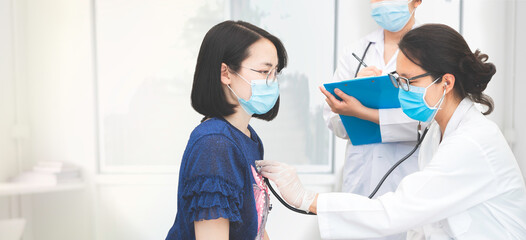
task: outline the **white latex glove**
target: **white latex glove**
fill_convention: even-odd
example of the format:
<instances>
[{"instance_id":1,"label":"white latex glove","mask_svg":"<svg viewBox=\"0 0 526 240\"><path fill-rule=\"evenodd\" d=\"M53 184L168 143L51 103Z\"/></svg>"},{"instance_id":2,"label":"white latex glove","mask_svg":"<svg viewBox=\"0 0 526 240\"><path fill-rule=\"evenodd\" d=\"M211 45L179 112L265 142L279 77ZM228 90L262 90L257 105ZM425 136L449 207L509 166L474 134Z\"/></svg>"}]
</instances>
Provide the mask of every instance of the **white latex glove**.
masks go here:
<instances>
[{"instance_id":1,"label":"white latex glove","mask_svg":"<svg viewBox=\"0 0 526 240\"><path fill-rule=\"evenodd\" d=\"M308 212L310 206L315 199L316 193L305 189L304 188L296 172L295 168L284 163L268 160L255 161L258 169L263 176L273 181L277 186L284 200L293 206L297 208Z\"/></svg>"}]
</instances>

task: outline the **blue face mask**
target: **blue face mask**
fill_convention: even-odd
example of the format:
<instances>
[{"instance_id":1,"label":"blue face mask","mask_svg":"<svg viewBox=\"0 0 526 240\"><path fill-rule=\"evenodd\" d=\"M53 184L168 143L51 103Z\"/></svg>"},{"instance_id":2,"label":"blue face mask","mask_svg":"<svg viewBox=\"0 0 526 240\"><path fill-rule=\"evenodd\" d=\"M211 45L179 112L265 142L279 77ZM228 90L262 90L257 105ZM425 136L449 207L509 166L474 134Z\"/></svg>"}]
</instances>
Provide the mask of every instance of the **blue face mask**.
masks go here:
<instances>
[{"instance_id":1,"label":"blue face mask","mask_svg":"<svg viewBox=\"0 0 526 240\"><path fill-rule=\"evenodd\" d=\"M421 87L410 86L409 91L405 91L400 86L399 91L399 95L398 95L401 107L404 113L409 117L415 120L423 122L427 122L433 119L442 103L445 96L446 90L444 89L443 95L437 104L433 107L429 107L425 100L425 95L428 88L441 78L438 78L425 88Z\"/></svg>"},{"instance_id":2,"label":"blue face mask","mask_svg":"<svg viewBox=\"0 0 526 240\"><path fill-rule=\"evenodd\" d=\"M227 87L234 93L243 109L250 115L257 114L264 114L271 110L274 106L279 96L279 84L275 81L268 85L266 79L258 80L253 80L250 82L237 73L235 73L239 76L246 82L251 85L251 91L252 95L248 101L241 98L232 90L228 84Z\"/></svg>"},{"instance_id":3,"label":"blue face mask","mask_svg":"<svg viewBox=\"0 0 526 240\"><path fill-rule=\"evenodd\" d=\"M409 12L408 1L404 0L394 0L390 1L387 0L371 4L372 10L371 15L374 20L384 29L391 32L397 32L403 29L403 28L408 22L411 17L412 13Z\"/></svg>"}]
</instances>

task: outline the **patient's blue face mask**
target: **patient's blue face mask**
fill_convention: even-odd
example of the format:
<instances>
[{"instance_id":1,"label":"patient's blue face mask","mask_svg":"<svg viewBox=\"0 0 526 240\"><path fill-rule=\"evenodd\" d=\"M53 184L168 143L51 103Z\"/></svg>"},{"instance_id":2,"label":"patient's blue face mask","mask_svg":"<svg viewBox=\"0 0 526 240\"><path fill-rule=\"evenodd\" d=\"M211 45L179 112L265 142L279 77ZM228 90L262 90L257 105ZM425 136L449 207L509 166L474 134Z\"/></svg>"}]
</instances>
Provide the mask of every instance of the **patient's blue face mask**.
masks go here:
<instances>
[{"instance_id":1,"label":"patient's blue face mask","mask_svg":"<svg viewBox=\"0 0 526 240\"><path fill-rule=\"evenodd\" d=\"M425 96L428 88L440 79L442 78L440 77L424 88L422 87L410 86L409 91L404 90L401 86L399 89L399 95L398 95L401 107L404 113L409 117L415 120L423 122L427 122L433 119L441 105L445 96L446 90L444 87L444 92L439 102L432 107L428 106L425 100Z\"/></svg>"},{"instance_id":2,"label":"patient's blue face mask","mask_svg":"<svg viewBox=\"0 0 526 240\"><path fill-rule=\"evenodd\" d=\"M382 28L391 32L397 32L403 29L403 27L407 24L415 10L410 14L408 4L411 1L403 0L386 0L380 2L372 3L371 5L372 9L371 16Z\"/></svg>"},{"instance_id":3,"label":"patient's blue face mask","mask_svg":"<svg viewBox=\"0 0 526 240\"><path fill-rule=\"evenodd\" d=\"M274 106L279 96L279 84L275 81L268 83L266 79L247 81L246 79L236 72L235 73L251 86L251 91L252 95L248 101L241 98L235 93L229 85L226 86L234 93L243 109L250 115L257 114L264 114L271 110Z\"/></svg>"}]
</instances>

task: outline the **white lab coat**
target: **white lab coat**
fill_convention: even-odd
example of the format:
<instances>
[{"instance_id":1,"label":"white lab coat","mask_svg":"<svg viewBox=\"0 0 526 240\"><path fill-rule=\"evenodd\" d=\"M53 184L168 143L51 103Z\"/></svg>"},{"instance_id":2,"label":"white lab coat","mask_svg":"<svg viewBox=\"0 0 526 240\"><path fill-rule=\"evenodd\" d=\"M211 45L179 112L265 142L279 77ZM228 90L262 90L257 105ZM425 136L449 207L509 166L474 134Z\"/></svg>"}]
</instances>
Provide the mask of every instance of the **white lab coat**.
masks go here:
<instances>
[{"instance_id":1,"label":"white lab coat","mask_svg":"<svg viewBox=\"0 0 526 240\"><path fill-rule=\"evenodd\" d=\"M355 193L366 196L370 194L383 176L395 163L413 149L416 144L418 122L406 116L400 108L396 109L379 109L379 119L382 143L353 146L349 140L347 144L345 160L343 170L343 178L342 191ZM378 29L344 50L343 54L339 59L333 81L339 81L353 79L359 62L352 56L353 52L361 58L369 42L372 42L363 61L369 66L376 66L386 74L395 70L398 50L386 65L383 58L384 52L384 36L383 29ZM417 152L392 172L378 192L377 196L395 189L403 177L418 170L417 163ZM339 116L331 111L326 103L324 109L324 117L328 126L337 137L349 139Z\"/></svg>"},{"instance_id":2,"label":"white lab coat","mask_svg":"<svg viewBox=\"0 0 526 240\"><path fill-rule=\"evenodd\" d=\"M412 150L416 144L418 122L406 116L400 108L396 109L379 109L379 121L382 143L353 146L348 139L343 170L343 176L342 191L367 196L372 192L385 173L399 160ZM351 55L354 53L361 58L368 44L372 42L363 60L368 66L375 66L382 70L383 75L396 70L396 61L398 50L386 65L384 58L384 31L380 28L361 39L356 43L345 49L338 62L333 81L349 80L354 78L359 62ZM403 177L418 170L417 162L418 150L393 171L376 194L378 196L390 191L394 191ZM329 129L337 136L345 139L349 138L338 114L333 113L326 103L324 109L324 117ZM375 240L399 240L406 239L405 233L383 237Z\"/></svg>"},{"instance_id":3,"label":"white lab coat","mask_svg":"<svg viewBox=\"0 0 526 240\"><path fill-rule=\"evenodd\" d=\"M432 240L453 239L461 240L526 239L526 190L523 178L515 158L505 139L497 126L482 115L470 100L466 98L459 105L449 121L442 139L438 124L433 123L420 149L419 166L420 170L404 178L395 192L386 193L375 200L351 193L328 193L319 195L317 207L320 232L323 239L351 239L382 236L409 230L408 239L428 239Z\"/></svg>"}]
</instances>

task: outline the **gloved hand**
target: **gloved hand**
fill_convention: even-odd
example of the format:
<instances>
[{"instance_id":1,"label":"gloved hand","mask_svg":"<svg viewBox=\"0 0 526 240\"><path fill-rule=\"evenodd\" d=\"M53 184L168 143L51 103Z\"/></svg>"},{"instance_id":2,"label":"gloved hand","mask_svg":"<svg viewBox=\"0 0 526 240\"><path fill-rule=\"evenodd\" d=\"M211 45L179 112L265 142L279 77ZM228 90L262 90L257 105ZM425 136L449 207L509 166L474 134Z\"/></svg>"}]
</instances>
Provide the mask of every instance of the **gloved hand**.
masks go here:
<instances>
[{"instance_id":1,"label":"gloved hand","mask_svg":"<svg viewBox=\"0 0 526 240\"><path fill-rule=\"evenodd\" d=\"M268 160L261 160L256 162L259 172L265 177L273 181L277 186L284 200L293 206L297 208L308 212L310 206L315 199L316 193L305 189L304 188L296 172L295 168L284 163Z\"/></svg>"}]
</instances>

